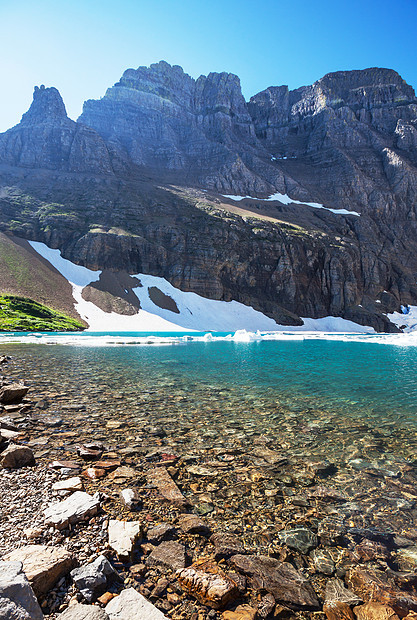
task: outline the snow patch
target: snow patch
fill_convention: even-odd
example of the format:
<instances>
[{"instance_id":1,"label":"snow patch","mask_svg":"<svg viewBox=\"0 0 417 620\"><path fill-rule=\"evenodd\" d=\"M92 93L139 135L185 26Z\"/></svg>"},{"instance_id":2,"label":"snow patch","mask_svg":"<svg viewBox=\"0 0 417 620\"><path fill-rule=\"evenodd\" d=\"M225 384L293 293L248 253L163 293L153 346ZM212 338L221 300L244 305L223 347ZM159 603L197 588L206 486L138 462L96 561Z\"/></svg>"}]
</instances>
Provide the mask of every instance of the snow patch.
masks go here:
<instances>
[{"instance_id":1,"label":"snow patch","mask_svg":"<svg viewBox=\"0 0 417 620\"><path fill-rule=\"evenodd\" d=\"M304 326L291 326L279 325L272 319L250 307L235 301L228 302L209 299L192 292L185 292L176 288L163 278L140 273L132 275L140 280L142 286L133 289L140 302L141 308L135 315L125 315L104 312L93 303L82 298L82 291L85 286L99 279L101 271L93 271L62 258L60 251L48 248L45 244L37 242L29 242L38 254L50 262L72 285L76 310L89 326L87 332L191 332L195 331L236 332L235 339L248 341L256 337L247 334L260 334L260 332L329 332L375 334L373 327L363 326L342 318L330 316L317 319L303 318ZM156 287L176 302L179 314L155 305L149 297L150 287Z\"/></svg>"},{"instance_id":2,"label":"snow patch","mask_svg":"<svg viewBox=\"0 0 417 620\"><path fill-rule=\"evenodd\" d=\"M266 201L278 201L285 205L296 204L310 207L320 209L324 209L333 213L343 215L352 215L360 217L360 213L353 211L349 211L345 209L334 209L326 207L320 203L308 202L304 202L296 200L291 198L286 194L282 194L277 192L277 193L270 195L268 198L264 199L255 198L247 195L246 196L232 195L223 195L223 197L228 198L235 201L240 201L246 199Z\"/></svg>"},{"instance_id":3,"label":"snow patch","mask_svg":"<svg viewBox=\"0 0 417 620\"><path fill-rule=\"evenodd\" d=\"M93 271L79 265L77 265L68 260L63 258L59 249L51 249L43 243L34 241L29 241L29 243L36 252L44 258L72 284L83 287L95 281L98 281L101 273L101 271Z\"/></svg>"},{"instance_id":4,"label":"snow patch","mask_svg":"<svg viewBox=\"0 0 417 620\"><path fill-rule=\"evenodd\" d=\"M395 312L387 314L388 319L398 327L402 329L405 333L416 332L417 330L417 306L409 306L401 306L401 312Z\"/></svg>"}]
</instances>

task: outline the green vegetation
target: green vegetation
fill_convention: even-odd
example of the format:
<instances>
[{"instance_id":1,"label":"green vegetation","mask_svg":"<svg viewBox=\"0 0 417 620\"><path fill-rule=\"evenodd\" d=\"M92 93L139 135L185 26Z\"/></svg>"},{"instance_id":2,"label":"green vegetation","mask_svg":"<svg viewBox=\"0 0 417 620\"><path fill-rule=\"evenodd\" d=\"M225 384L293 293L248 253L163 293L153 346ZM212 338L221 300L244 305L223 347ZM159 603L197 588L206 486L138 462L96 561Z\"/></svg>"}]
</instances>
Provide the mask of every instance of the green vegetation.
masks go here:
<instances>
[{"instance_id":1,"label":"green vegetation","mask_svg":"<svg viewBox=\"0 0 417 620\"><path fill-rule=\"evenodd\" d=\"M78 321L28 298L20 297L9 295L2 295L0 298L0 331L77 331L85 329L85 326Z\"/></svg>"}]
</instances>

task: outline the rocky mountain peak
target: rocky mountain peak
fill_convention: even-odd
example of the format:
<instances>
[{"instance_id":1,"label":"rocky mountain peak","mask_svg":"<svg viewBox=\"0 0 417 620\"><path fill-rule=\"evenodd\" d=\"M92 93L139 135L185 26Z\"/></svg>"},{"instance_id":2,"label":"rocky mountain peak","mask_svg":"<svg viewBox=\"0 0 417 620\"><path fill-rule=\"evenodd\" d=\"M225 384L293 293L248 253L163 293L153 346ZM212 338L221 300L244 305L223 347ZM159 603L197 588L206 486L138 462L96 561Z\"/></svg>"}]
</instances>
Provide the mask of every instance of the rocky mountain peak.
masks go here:
<instances>
[{"instance_id":1,"label":"rocky mountain peak","mask_svg":"<svg viewBox=\"0 0 417 620\"><path fill-rule=\"evenodd\" d=\"M376 105L395 104L402 104L413 101L415 97L414 89L406 83L396 71L383 68L369 68L363 70L341 71L327 74L313 85L313 89L321 91L326 97L328 103L337 105L343 103L360 107L371 107Z\"/></svg>"},{"instance_id":2,"label":"rocky mountain peak","mask_svg":"<svg viewBox=\"0 0 417 620\"><path fill-rule=\"evenodd\" d=\"M129 68L103 98L86 102L78 123L67 118L60 94L53 88L35 88L33 103L20 124L0 135L0 191L0 227L43 241L66 252L66 257L96 269L117 269L163 276L179 288L216 299L241 301L286 323L300 324L300 317L339 316L380 329L397 329L389 323L389 313L409 304L416 305L417 240L417 100L411 87L393 70L377 68L330 73L311 85L289 91L287 86L270 87L245 102L238 77L230 73L210 73L194 79L177 66L162 61L147 67ZM264 201L260 198L278 193L298 202ZM40 208L29 222L28 198ZM220 194L254 197L237 202ZM60 204L59 209L45 211L45 202Z\"/></svg>"},{"instance_id":3,"label":"rocky mountain peak","mask_svg":"<svg viewBox=\"0 0 417 620\"><path fill-rule=\"evenodd\" d=\"M180 66L175 65L171 65L165 61L161 61L148 66L141 66L136 69L127 69L119 81L111 88L107 90L106 97L117 98L126 97L126 89L149 94L170 102L191 107L193 98L192 93L194 82L193 78L184 72ZM133 93L130 100L134 101Z\"/></svg>"},{"instance_id":4,"label":"rocky mountain peak","mask_svg":"<svg viewBox=\"0 0 417 620\"><path fill-rule=\"evenodd\" d=\"M28 111L22 116L21 123L24 124L36 124L52 120L67 119L67 115L65 105L59 92L55 87L50 87L46 88L43 84L39 87L35 86L32 103Z\"/></svg>"}]
</instances>

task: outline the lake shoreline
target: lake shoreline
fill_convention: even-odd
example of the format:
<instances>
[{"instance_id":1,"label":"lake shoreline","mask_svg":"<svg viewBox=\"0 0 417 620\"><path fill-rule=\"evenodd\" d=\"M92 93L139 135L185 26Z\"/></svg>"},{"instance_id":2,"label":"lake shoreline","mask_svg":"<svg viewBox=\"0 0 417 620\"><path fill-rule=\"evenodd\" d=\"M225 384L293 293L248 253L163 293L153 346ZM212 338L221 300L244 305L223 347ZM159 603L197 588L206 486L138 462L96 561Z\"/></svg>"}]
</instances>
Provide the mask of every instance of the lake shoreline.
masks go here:
<instances>
[{"instance_id":1,"label":"lake shoreline","mask_svg":"<svg viewBox=\"0 0 417 620\"><path fill-rule=\"evenodd\" d=\"M276 445L262 433L250 446L231 438L224 447L207 444L183 451L174 446L164 427L145 424L140 441L131 436L122 418L111 417L105 424L109 436L118 436L117 446L107 444L90 428L80 427L79 417L86 405L33 386L22 402L3 406L2 419L16 435L12 442L34 452L36 466L3 469L0 474L0 491L8 508L1 525L1 557L32 544L63 549L72 556L71 564L85 566L104 554L119 575L102 593L97 590L88 602L67 571L49 591L38 596L47 619L76 605L108 605L117 593L133 588L172 619L189 618L314 617L323 612L331 619L343 613L372 618L370 603L387 606L401 617L417 606L413 575L416 570L417 532L414 519L416 469L413 462L372 464L359 457L351 459L348 471L324 458L298 456L295 445ZM51 504L81 492L96 500L96 509L76 524L47 524L44 512ZM109 544L110 521L140 523L129 557L118 554ZM225 598L209 600L202 584L215 576L221 582ZM16 378L14 360L5 359L1 367L5 385ZM77 489L53 491L53 486L78 477ZM54 400L60 403L62 417L49 411ZM120 406L125 406L125 398L120 394ZM308 432L320 433L320 425ZM298 582L297 591L289 586ZM158 400L156 392L148 398Z\"/></svg>"}]
</instances>

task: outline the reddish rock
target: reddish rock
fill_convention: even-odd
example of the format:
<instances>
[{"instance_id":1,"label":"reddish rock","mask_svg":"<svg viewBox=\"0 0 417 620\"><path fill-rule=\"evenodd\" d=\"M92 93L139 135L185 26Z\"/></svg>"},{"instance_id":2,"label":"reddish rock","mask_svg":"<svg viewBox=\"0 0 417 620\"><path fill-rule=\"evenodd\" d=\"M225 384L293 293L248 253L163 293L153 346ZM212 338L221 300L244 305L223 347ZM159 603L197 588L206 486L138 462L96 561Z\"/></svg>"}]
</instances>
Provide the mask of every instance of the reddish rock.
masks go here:
<instances>
[{"instance_id":1,"label":"reddish rock","mask_svg":"<svg viewBox=\"0 0 417 620\"><path fill-rule=\"evenodd\" d=\"M110 460L102 460L95 462L95 466L102 469L109 470L115 469L121 465L121 461L118 459L114 459Z\"/></svg>"},{"instance_id":2,"label":"reddish rock","mask_svg":"<svg viewBox=\"0 0 417 620\"><path fill-rule=\"evenodd\" d=\"M221 609L229 603L237 598L239 594L237 586L234 581L223 572L214 560L206 559L201 559L192 564L189 568L183 569L177 573L179 583L183 590L194 597L201 603L215 609Z\"/></svg>"},{"instance_id":3,"label":"reddish rock","mask_svg":"<svg viewBox=\"0 0 417 620\"><path fill-rule=\"evenodd\" d=\"M257 611L252 607L246 604L238 606L234 611L227 611L223 612L221 616L222 620L255 620L257 616Z\"/></svg>"},{"instance_id":4,"label":"reddish rock","mask_svg":"<svg viewBox=\"0 0 417 620\"><path fill-rule=\"evenodd\" d=\"M399 620L398 616L392 608L384 604L373 602L369 602L365 604L354 608L354 611L358 620Z\"/></svg>"},{"instance_id":5,"label":"reddish rock","mask_svg":"<svg viewBox=\"0 0 417 620\"><path fill-rule=\"evenodd\" d=\"M96 467L91 467L86 469L86 470L82 472L82 475L92 480L101 478L105 476L106 475L106 471L104 469Z\"/></svg>"},{"instance_id":6,"label":"reddish rock","mask_svg":"<svg viewBox=\"0 0 417 620\"><path fill-rule=\"evenodd\" d=\"M98 443L87 443L77 447L77 452L80 457L86 460L98 459L102 454L104 449L102 444Z\"/></svg>"},{"instance_id":7,"label":"reddish rock","mask_svg":"<svg viewBox=\"0 0 417 620\"><path fill-rule=\"evenodd\" d=\"M183 508L190 504L189 503L179 489L167 471L163 466L158 468L154 468L148 473L147 477L148 483L156 486L159 492L165 500L172 504Z\"/></svg>"},{"instance_id":8,"label":"reddish rock","mask_svg":"<svg viewBox=\"0 0 417 620\"><path fill-rule=\"evenodd\" d=\"M392 608L397 615L402 618L407 615L409 610L417 611L417 596L409 592L399 589L393 579L389 578L385 572L371 568L357 567L350 570L346 576L346 583L354 593L361 597L366 602L377 602L387 605Z\"/></svg>"},{"instance_id":9,"label":"reddish rock","mask_svg":"<svg viewBox=\"0 0 417 620\"><path fill-rule=\"evenodd\" d=\"M114 593L109 592L105 592L104 594L97 598L97 601L104 605L105 605L116 596L118 596Z\"/></svg>"},{"instance_id":10,"label":"reddish rock","mask_svg":"<svg viewBox=\"0 0 417 620\"><path fill-rule=\"evenodd\" d=\"M324 603L323 610L328 620L355 620L355 617L349 605L346 603L339 601L335 601L331 603Z\"/></svg>"}]
</instances>

